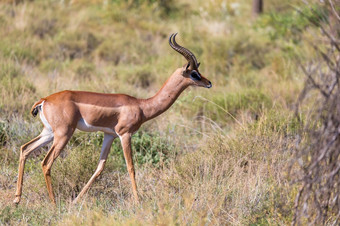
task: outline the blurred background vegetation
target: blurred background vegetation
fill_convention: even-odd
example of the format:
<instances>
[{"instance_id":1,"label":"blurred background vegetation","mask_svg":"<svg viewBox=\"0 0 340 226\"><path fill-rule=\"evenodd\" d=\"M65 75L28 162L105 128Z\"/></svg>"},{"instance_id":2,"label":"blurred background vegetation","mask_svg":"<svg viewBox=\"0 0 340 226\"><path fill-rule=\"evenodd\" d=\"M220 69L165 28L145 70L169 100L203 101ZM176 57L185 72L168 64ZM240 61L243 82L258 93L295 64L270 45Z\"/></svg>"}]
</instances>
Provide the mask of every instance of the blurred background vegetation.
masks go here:
<instances>
[{"instance_id":1,"label":"blurred background vegetation","mask_svg":"<svg viewBox=\"0 0 340 226\"><path fill-rule=\"evenodd\" d=\"M326 21L324 6L315 1L306 4L299 0L282 1L276 0L264 0L263 14L256 16L252 15L252 2L244 0L168 0L48 0L14 1L9 0L0 2L0 198L0 224L92 224L130 224L134 225L157 224L286 225L292 221L294 201L299 186L291 184L287 169L297 141L301 136L301 126L294 114L296 102L305 80L297 62L303 65L315 56L317 51L309 44L314 43L322 48L319 31L298 9L315 20ZM52 168L52 178L57 200L57 209L50 204L40 165L47 148L34 152L26 163L22 201L18 207L11 205L14 197L20 146L36 136L42 128L41 121L30 116L29 111L34 102L52 93L66 89L113 93L124 93L141 98L153 96L174 70L185 63L185 59L168 46L168 36L178 31L178 42L193 51L201 64L199 71L213 83L213 89L188 88L166 113L146 124L134 135L133 144L137 183L141 197L141 205L132 203L131 188L119 142L115 140L104 173L95 183L84 200L78 205L72 207L71 202L91 176L97 165L103 138L101 133L76 133Z\"/></svg>"}]
</instances>

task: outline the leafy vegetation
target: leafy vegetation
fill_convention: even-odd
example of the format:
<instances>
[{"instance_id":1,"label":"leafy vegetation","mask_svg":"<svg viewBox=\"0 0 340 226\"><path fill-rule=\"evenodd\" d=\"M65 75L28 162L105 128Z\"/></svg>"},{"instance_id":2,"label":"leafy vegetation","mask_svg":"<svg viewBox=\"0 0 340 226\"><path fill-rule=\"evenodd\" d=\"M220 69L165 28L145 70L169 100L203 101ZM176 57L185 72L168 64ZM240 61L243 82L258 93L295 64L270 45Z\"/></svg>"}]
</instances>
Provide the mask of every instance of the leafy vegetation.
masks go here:
<instances>
[{"instance_id":1,"label":"leafy vegetation","mask_svg":"<svg viewBox=\"0 0 340 226\"><path fill-rule=\"evenodd\" d=\"M115 1L37 1L18 1L14 4L4 2L0 4L0 167L0 224L37 224L84 225L119 224L125 225L196 224L244 225L286 225L292 221L294 201L298 185L291 185L288 176L289 159L293 156L292 151L301 134L301 124L294 116L294 107L304 82L304 76L296 63L298 58L302 64L315 56L315 49L306 43L317 43L316 29L293 8L278 0L266 2L265 13L257 18L251 18L251 4L247 1L201 0L155 1L151 0ZM142 98L153 96L175 69L184 65L185 59L168 47L168 36L174 32L178 32L178 42L192 51L201 63L200 72L212 82L213 89L188 88L167 112L143 126L133 137L133 148L137 182L141 200L141 204L134 204L131 192L131 187L119 141L115 140L104 171L78 206L73 206L71 202L94 172L97 166L103 137L101 133L89 133L76 132L62 154L54 163L51 174L57 202L56 208L51 205L47 193L40 163L47 151L48 146L32 154L26 162L22 200L18 207L12 205L15 190L20 146L39 134L42 128L40 121L30 116L29 111L34 102L47 95L64 89L83 90L110 93L125 93ZM307 13L309 8L298 1L290 1L291 5ZM315 9L322 11L321 5L314 5Z\"/></svg>"}]
</instances>

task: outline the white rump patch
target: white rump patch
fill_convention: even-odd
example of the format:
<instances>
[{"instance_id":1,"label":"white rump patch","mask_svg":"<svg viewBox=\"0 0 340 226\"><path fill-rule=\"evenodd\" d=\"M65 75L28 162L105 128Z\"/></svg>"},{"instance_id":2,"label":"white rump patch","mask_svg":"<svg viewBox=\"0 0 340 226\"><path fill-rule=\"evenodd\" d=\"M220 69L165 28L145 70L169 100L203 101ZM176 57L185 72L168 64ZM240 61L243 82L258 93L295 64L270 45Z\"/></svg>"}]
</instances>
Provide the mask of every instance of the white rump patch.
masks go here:
<instances>
[{"instance_id":1,"label":"white rump patch","mask_svg":"<svg viewBox=\"0 0 340 226\"><path fill-rule=\"evenodd\" d=\"M52 128L51 126L46 119L43 113L43 105L45 101L44 101L39 105L41 110L39 111L39 115L41 120L45 127L48 131L52 132Z\"/></svg>"}]
</instances>

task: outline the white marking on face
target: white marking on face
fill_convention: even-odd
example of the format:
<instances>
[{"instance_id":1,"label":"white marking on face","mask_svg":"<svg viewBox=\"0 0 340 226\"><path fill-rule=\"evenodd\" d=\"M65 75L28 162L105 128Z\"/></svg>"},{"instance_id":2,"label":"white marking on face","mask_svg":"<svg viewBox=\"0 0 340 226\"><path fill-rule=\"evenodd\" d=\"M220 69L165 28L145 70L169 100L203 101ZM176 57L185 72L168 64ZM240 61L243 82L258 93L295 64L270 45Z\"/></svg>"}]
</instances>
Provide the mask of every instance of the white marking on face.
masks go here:
<instances>
[{"instance_id":1,"label":"white marking on face","mask_svg":"<svg viewBox=\"0 0 340 226\"><path fill-rule=\"evenodd\" d=\"M81 118L77 123L77 129L82 130L80 131L91 132L102 131L102 132L116 136L117 136L116 131L115 133L114 129L108 127L104 127L94 126L89 124L84 120L86 119Z\"/></svg>"}]
</instances>

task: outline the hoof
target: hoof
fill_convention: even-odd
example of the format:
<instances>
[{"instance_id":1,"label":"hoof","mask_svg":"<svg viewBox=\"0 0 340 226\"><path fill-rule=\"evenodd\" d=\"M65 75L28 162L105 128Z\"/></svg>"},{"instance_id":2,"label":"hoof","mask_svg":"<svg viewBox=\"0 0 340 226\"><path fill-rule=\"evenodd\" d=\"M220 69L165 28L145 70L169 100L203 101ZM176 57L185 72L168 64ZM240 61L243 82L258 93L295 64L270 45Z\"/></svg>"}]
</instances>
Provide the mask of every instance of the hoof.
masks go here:
<instances>
[{"instance_id":1,"label":"hoof","mask_svg":"<svg viewBox=\"0 0 340 226\"><path fill-rule=\"evenodd\" d=\"M16 196L16 197L13 201L13 203L17 205L18 204L19 204L21 196L20 198L20 196Z\"/></svg>"},{"instance_id":2,"label":"hoof","mask_svg":"<svg viewBox=\"0 0 340 226\"><path fill-rule=\"evenodd\" d=\"M74 205L78 203L78 198L76 198L72 201L72 205Z\"/></svg>"}]
</instances>

